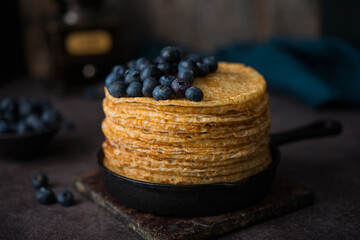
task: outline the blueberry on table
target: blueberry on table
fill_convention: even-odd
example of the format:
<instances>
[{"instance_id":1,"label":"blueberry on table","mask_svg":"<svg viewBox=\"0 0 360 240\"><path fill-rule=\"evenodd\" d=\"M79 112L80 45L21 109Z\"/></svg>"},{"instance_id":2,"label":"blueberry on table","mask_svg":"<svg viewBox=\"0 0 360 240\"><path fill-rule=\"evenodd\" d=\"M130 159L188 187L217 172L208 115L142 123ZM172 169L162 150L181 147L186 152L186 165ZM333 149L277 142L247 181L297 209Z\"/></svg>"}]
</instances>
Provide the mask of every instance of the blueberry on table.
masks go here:
<instances>
[{"instance_id":1,"label":"blueberry on table","mask_svg":"<svg viewBox=\"0 0 360 240\"><path fill-rule=\"evenodd\" d=\"M59 203L63 206L70 206L74 204L74 197L72 192L68 190L63 190L57 194L57 202Z\"/></svg>"},{"instance_id":2,"label":"blueberry on table","mask_svg":"<svg viewBox=\"0 0 360 240\"><path fill-rule=\"evenodd\" d=\"M187 89L185 93L185 97L189 100L194 101L201 101L203 98L203 93L200 88L195 87L191 87Z\"/></svg>"},{"instance_id":3,"label":"blueberry on table","mask_svg":"<svg viewBox=\"0 0 360 240\"><path fill-rule=\"evenodd\" d=\"M196 64L198 69L198 75L200 76L204 76L208 74L209 72L210 74L210 66L204 63L197 62Z\"/></svg>"},{"instance_id":4,"label":"blueberry on table","mask_svg":"<svg viewBox=\"0 0 360 240\"><path fill-rule=\"evenodd\" d=\"M215 72L217 70L218 66L217 59L216 61L215 57L211 56L212 57L206 57L202 60L202 64L203 63L209 66L210 70L210 72Z\"/></svg>"},{"instance_id":5,"label":"blueberry on table","mask_svg":"<svg viewBox=\"0 0 360 240\"><path fill-rule=\"evenodd\" d=\"M151 78L146 78L143 83L142 92L145 97L152 97L152 93L155 87L159 85L159 83L155 78L149 77Z\"/></svg>"},{"instance_id":6,"label":"blueberry on table","mask_svg":"<svg viewBox=\"0 0 360 240\"><path fill-rule=\"evenodd\" d=\"M181 52L179 48L171 46L166 46L168 47L165 47L161 50L160 55L163 60L167 62L173 63L175 62L179 62L181 58Z\"/></svg>"},{"instance_id":7,"label":"blueberry on table","mask_svg":"<svg viewBox=\"0 0 360 240\"><path fill-rule=\"evenodd\" d=\"M134 81L130 83L126 90L126 94L130 97L142 97L142 90L143 84L140 82L138 81Z\"/></svg>"},{"instance_id":8,"label":"blueberry on table","mask_svg":"<svg viewBox=\"0 0 360 240\"><path fill-rule=\"evenodd\" d=\"M159 79L162 74L162 72L155 66L151 65L144 67L140 74L140 78L142 82L143 81L147 78L152 77L156 79Z\"/></svg>"},{"instance_id":9,"label":"blueberry on table","mask_svg":"<svg viewBox=\"0 0 360 240\"><path fill-rule=\"evenodd\" d=\"M4 120L0 120L0 133L8 133L10 132L10 128L9 124L5 121Z\"/></svg>"},{"instance_id":10,"label":"blueberry on table","mask_svg":"<svg viewBox=\"0 0 360 240\"><path fill-rule=\"evenodd\" d=\"M185 95L186 90L190 87L191 87L191 85L187 80L182 78L177 78L179 79L174 80L171 85L171 88L173 92L176 97L184 97Z\"/></svg>"},{"instance_id":11,"label":"blueberry on table","mask_svg":"<svg viewBox=\"0 0 360 240\"><path fill-rule=\"evenodd\" d=\"M166 75L162 76L159 80L160 84L163 85L168 86L170 87L172 83L176 78L174 76L170 75Z\"/></svg>"},{"instance_id":12,"label":"blueberry on table","mask_svg":"<svg viewBox=\"0 0 360 240\"><path fill-rule=\"evenodd\" d=\"M140 72L136 70L127 70L125 74L125 77L124 82L127 84L129 84L134 81L140 81Z\"/></svg>"},{"instance_id":13,"label":"blueberry on table","mask_svg":"<svg viewBox=\"0 0 360 240\"><path fill-rule=\"evenodd\" d=\"M191 85L194 81L194 73L192 71L188 70L183 70L179 72L178 73L178 78L181 78L186 79Z\"/></svg>"},{"instance_id":14,"label":"blueberry on table","mask_svg":"<svg viewBox=\"0 0 360 240\"><path fill-rule=\"evenodd\" d=\"M39 173L35 174L32 178L32 184L35 189L39 189L41 187L47 187L48 185L48 177L43 173Z\"/></svg>"},{"instance_id":15,"label":"blueberry on table","mask_svg":"<svg viewBox=\"0 0 360 240\"><path fill-rule=\"evenodd\" d=\"M49 188L44 187L40 187L40 188L36 193L36 195L35 195L38 202L42 204L50 204L55 202L56 198L54 192Z\"/></svg>"},{"instance_id":16,"label":"blueberry on table","mask_svg":"<svg viewBox=\"0 0 360 240\"><path fill-rule=\"evenodd\" d=\"M153 96L156 101L162 100L166 100L171 98L172 94L172 91L170 87L165 85L160 85L156 87L155 87L152 93Z\"/></svg>"},{"instance_id":17,"label":"blueberry on table","mask_svg":"<svg viewBox=\"0 0 360 240\"><path fill-rule=\"evenodd\" d=\"M128 86L129 85L122 81L115 81L117 82L113 82L108 88L109 94L114 97L117 98L122 97L126 97L126 90Z\"/></svg>"}]
</instances>

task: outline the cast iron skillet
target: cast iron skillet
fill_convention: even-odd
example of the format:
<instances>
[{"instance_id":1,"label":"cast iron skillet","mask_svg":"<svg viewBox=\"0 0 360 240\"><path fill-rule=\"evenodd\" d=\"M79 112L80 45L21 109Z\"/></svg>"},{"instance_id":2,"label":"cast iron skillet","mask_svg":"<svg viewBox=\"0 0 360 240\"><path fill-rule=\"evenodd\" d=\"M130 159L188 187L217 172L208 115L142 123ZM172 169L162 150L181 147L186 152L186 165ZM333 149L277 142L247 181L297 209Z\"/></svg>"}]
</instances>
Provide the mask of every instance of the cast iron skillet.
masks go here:
<instances>
[{"instance_id":1,"label":"cast iron skillet","mask_svg":"<svg viewBox=\"0 0 360 240\"><path fill-rule=\"evenodd\" d=\"M341 133L342 127L339 122L332 120L322 120L297 129L277 134L271 135L270 147L273 160L273 163L264 171L239 182L231 183L223 183L196 185L172 185L151 183L130 179L116 174L105 168L103 164L103 152L99 151L98 161L101 173L108 193L118 202L132 208L142 211L164 216L183 217L211 215L229 212L246 207L262 199L270 190L280 158L280 154L278 146L291 142L305 139L337 135Z\"/></svg>"}]
</instances>

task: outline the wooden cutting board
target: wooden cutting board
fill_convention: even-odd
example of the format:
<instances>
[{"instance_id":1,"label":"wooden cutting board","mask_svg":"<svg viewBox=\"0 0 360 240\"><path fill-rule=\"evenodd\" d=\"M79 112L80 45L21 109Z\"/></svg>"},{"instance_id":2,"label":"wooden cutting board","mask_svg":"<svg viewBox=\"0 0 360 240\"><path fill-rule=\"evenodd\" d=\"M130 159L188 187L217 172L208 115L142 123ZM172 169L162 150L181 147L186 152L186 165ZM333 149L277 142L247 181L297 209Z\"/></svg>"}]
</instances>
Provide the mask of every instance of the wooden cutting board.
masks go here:
<instances>
[{"instance_id":1,"label":"wooden cutting board","mask_svg":"<svg viewBox=\"0 0 360 240\"><path fill-rule=\"evenodd\" d=\"M121 221L145 239L204 239L213 238L235 230L240 229L258 223L312 204L314 197L313 192L288 180L281 178L276 178L271 191L264 199L250 207L233 212L219 215L202 217L184 218L177 218L163 217L137 211L117 203L107 192L100 174L98 170L94 170L76 176L75 181L75 185L78 191L84 194L98 205L102 206L113 214Z\"/></svg>"}]
</instances>

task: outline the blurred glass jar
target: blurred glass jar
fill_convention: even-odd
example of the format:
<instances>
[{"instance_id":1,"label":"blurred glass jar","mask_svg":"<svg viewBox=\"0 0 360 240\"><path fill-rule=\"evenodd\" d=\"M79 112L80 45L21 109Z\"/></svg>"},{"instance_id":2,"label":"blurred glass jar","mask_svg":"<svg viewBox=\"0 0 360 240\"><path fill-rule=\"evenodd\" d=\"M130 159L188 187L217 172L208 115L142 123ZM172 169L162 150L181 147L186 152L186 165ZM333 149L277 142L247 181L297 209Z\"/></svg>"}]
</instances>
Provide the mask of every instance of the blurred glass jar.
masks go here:
<instances>
[{"instance_id":1,"label":"blurred glass jar","mask_svg":"<svg viewBox=\"0 0 360 240\"><path fill-rule=\"evenodd\" d=\"M116 12L114 8L104 5L102 0L56 0L59 7L59 14L52 19L47 26L48 37L52 62L52 71L56 84L56 89L63 93L78 91L89 85L102 81L113 65L124 62L123 52L125 48L122 43L122 19Z\"/></svg>"}]
</instances>

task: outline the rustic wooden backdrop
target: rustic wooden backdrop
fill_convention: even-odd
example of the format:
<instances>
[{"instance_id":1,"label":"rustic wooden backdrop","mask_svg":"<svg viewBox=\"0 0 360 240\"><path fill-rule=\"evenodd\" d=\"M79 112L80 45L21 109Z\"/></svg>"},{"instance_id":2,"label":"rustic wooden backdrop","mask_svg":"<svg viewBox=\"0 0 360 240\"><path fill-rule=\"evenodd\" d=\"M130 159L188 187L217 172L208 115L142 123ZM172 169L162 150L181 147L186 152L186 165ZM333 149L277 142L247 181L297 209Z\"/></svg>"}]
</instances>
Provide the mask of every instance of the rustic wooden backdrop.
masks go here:
<instances>
[{"instance_id":1,"label":"rustic wooden backdrop","mask_svg":"<svg viewBox=\"0 0 360 240\"><path fill-rule=\"evenodd\" d=\"M320 35L321 17L320 0L195 0L106 0L105 4L118 12L122 17L122 23L126 32L124 36L127 40L129 55L143 39L150 37L160 39L171 44L184 46L190 49L202 52L213 52L218 48L238 41L264 41L275 36L304 37L316 38ZM46 77L51 74L49 66L49 50L47 45L45 29L49 18L57 13L57 7L53 0L19 0L20 8L24 30L24 36L26 59L30 75L37 77Z\"/></svg>"}]
</instances>

